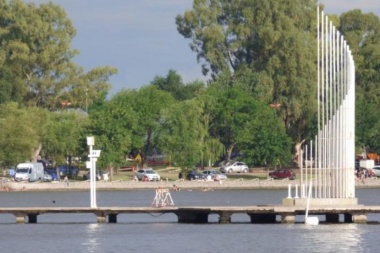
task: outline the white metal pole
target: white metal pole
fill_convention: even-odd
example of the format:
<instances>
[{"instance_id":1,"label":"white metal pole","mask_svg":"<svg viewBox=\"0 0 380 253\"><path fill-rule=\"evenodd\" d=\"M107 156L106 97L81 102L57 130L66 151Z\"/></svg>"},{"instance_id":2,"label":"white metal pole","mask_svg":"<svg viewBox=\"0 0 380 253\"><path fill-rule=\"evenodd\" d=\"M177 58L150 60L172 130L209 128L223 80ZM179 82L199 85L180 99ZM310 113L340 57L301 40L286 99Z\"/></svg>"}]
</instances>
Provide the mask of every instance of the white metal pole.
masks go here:
<instances>
[{"instance_id":1,"label":"white metal pole","mask_svg":"<svg viewBox=\"0 0 380 253\"><path fill-rule=\"evenodd\" d=\"M288 197L286 198L291 199L292 198L291 195L291 184L288 184Z\"/></svg>"},{"instance_id":2,"label":"white metal pole","mask_svg":"<svg viewBox=\"0 0 380 253\"><path fill-rule=\"evenodd\" d=\"M309 162L310 162L309 158L308 149L308 144L307 146L306 144L304 148L306 152L305 157L305 167L304 180L306 183L307 186L307 179Z\"/></svg>"},{"instance_id":3,"label":"white metal pole","mask_svg":"<svg viewBox=\"0 0 380 253\"><path fill-rule=\"evenodd\" d=\"M320 117L320 99L321 95L320 91L321 87L321 74L320 72L321 66L320 37L321 37L320 32L320 11L319 6L318 4L317 11L317 108L318 117L317 122L317 134L315 138L315 161L316 163L314 164L315 170L315 179L317 183L315 187L315 197L318 198L319 196L319 191L317 191L317 187L320 187L319 181L320 167L320 149L319 151L320 143L320 139L319 137L321 120Z\"/></svg>"},{"instance_id":4,"label":"white metal pole","mask_svg":"<svg viewBox=\"0 0 380 253\"><path fill-rule=\"evenodd\" d=\"M97 158L93 158L93 178L92 176L93 182L93 189L92 187L93 195L93 206L91 207L95 208L97 207L96 194L96 162Z\"/></svg>"},{"instance_id":5,"label":"white metal pole","mask_svg":"<svg viewBox=\"0 0 380 253\"><path fill-rule=\"evenodd\" d=\"M94 206L93 186L92 182L93 176L93 161L92 152L93 154L92 149L93 151L92 146L93 145L89 145L89 150L90 166L91 164L90 169L90 197L91 203L90 205L92 209Z\"/></svg>"},{"instance_id":6,"label":"white metal pole","mask_svg":"<svg viewBox=\"0 0 380 253\"><path fill-rule=\"evenodd\" d=\"M310 187L312 187L311 181L314 180L313 172L313 168L315 167L314 157L313 150L313 142L311 139L310 148L311 163L310 172L310 180L309 178L310 183Z\"/></svg>"},{"instance_id":7,"label":"white metal pole","mask_svg":"<svg viewBox=\"0 0 380 253\"><path fill-rule=\"evenodd\" d=\"M298 193L298 184L296 184L295 187L295 194L294 198L297 199L299 198Z\"/></svg>"}]
</instances>

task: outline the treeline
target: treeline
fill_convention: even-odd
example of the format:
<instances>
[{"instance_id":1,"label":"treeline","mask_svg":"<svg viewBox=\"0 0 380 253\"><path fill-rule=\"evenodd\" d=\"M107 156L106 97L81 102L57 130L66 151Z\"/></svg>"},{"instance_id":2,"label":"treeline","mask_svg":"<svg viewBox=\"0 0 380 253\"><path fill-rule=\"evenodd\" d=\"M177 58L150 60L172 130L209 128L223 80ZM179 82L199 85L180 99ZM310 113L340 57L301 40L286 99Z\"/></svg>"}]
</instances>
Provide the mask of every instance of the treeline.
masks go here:
<instances>
[{"instance_id":1,"label":"treeline","mask_svg":"<svg viewBox=\"0 0 380 253\"><path fill-rule=\"evenodd\" d=\"M241 153L249 165L289 165L300 146L315 136L316 122L316 0L295 0L286 2L262 0L216 1L200 0L194 1L193 8L176 17L178 32L190 41L190 48L196 53L204 74L211 78L206 84L199 81L184 83L175 70L169 70L167 76L154 78L151 83L137 90L122 90L110 99L106 99L110 84L108 78L117 71L110 67L101 67L85 72L72 61L77 52L71 48L71 41L76 31L62 8L51 3L38 5L26 4L19 0L0 1L0 37L2 44L0 51L0 154L1 167L10 166L24 160L35 160L39 156L61 162L71 155L87 158L86 136L95 135L95 147L103 151L97 164L103 167L117 167L124 164L126 156L140 153L145 161L154 149L183 168L191 168L200 163L206 164L215 162L221 158L228 159L234 153ZM353 10L339 16L330 16L347 41L354 55L357 70L356 131L356 144L359 151L362 146L369 145L374 152L380 151L379 139L380 135L379 99L380 87L380 21L374 14L364 14L359 10Z\"/></svg>"}]
</instances>

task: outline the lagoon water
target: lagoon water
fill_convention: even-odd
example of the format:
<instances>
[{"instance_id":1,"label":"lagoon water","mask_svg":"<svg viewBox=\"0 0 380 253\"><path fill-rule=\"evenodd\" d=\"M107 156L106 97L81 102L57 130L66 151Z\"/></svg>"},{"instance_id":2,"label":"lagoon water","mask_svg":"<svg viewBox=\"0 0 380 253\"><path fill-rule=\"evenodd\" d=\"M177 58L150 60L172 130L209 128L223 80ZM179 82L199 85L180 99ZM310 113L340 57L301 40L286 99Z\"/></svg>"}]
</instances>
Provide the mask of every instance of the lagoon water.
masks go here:
<instances>
[{"instance_id":1,"label":"lagoon water","mask_svg":"<svg viewBox=\"0 0 380 253\"><path fill-rule=\"evenodd\" d=\"M302 223L304 217L298 217L297 224L250 224L248 214L233 214L231 224L217 224L218 215L209 215L209 224L177 224L177 217L173 214L119 214L117 224L97 224L94 214L50 214L38 215L38 224L16 224L14 215L2 214L0 218L0 252L35 253L45 252L70 253L76 252L80 253L101 252L113 253L130 252L155 252L159 253L172 252L178 253L237 252L380 252L380 215L369 215L370 224L322 224L318 226L307 226ZM242 206L257 205L279 204L282 198L287 197L287 190L225 190L205 191L194 190L187 191L172 192L172 197L176 206L219 206L238 205ZM0 203L1 207L66 206L90 206L90 191L63 191L61 192L0 192ZM115 206L150 206L155 194L154 190L138 190L134 191L97 191L97 203L98 207ZM379 195L380 189L360 189L356 192L360 204L371 205L379 205L380 200ZM324 219L321 215L320 220Z\"/></svg>"}]
</instances>

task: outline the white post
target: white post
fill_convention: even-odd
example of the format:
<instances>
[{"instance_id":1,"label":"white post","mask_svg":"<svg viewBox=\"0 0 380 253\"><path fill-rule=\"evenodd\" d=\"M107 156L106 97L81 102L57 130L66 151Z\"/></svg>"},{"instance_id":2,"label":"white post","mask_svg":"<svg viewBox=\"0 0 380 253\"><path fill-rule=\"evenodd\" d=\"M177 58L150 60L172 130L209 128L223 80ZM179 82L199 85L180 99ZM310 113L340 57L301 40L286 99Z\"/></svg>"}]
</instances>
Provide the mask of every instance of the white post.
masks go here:
<instances>
[{"instance_id":1,"label":"white post","mask_svg":"<svg viewBox=\"0 0 380 253\"><path fill-rule=\"evenodd\" d=\"M303 184L301 186L301 198L306 198L306 186L307 185Z\"/></svg>"},{"instance_id":2,"label":"white post","mask_svg":"<svg viewBox=\"0 0 380 253\"><path fill-rule=\"evenodd\" d=\"M296 184L295 187L295 197L293 198L298 199L299 198L298 193L298 184Z\"/></svg>"},{"instance_id":3,"label":"white post","mask_svg":"<svg viewBox=\"0 0 380 253\"><path fill-rule=\"evenodd\" d=\"M292 198L291 195L291 184L288 184L288 197L286 198L291 199Z\"/></svg>"},{"instance_id":4,"label":"white post","mask_svg":"<svg viewBox=\"0 0 380 253\"><path fill-rule=\"evenodd\" d=\"M305 216L305 224L310 225L318 225L319 223L319 218L317 217L308 217L309 210L310 204L310 200L312 192L312 183L310 182L309 192L307 200Z\"/></svg>"},{"instance_id":5,"label":"white post","mask_svg":"<svg viewBox=\"0 0 380 253\"><path fill-rule=\"evenodd\" d=\"M95 208L97 207L96 190L96 160L97 158L92 157L92 165L90 179L92 183L91 192L92 190L92 203L91 208Z\"/></svg>"},{"instance_id":6,"label":"white post","mask_svg":"<svg viewBox=\"0 0 380 253\"><path fill-rule=\"evenodd\" d=\"M90 159L90 199L91 203L90 204L91 208L95 208L97 207L96 202L96 186L95 181L96 183L95 172L95 159L93 155L94 137L87 137L87 144L89 147L89 155L88 155Z\"/></svg>"}]
</instances>

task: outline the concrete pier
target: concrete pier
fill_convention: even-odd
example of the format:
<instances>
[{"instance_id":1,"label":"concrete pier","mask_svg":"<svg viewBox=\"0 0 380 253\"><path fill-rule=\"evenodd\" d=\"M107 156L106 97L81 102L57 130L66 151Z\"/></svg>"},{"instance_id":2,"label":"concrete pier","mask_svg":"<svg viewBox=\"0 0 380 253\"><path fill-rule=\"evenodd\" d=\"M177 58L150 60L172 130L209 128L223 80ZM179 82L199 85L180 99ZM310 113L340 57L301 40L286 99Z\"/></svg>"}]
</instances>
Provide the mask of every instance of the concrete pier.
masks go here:
<instances>
[{"instance_id":1,"label":"concrete pier","mask_svg":"<svg viewBox=\"0 0 380 253\"><path fill-rule=\"evenodd\" d=\"M217 214L219 223L231 223L235 221L232 218L233 214L247 214L250 218L250 222L253 224L278 223L296 223L297 216L305 216L305 207L297 206L272 205L268 206L231 206L225 207L221 206L203 207L161 207L157 208L151 207L109 207L93 208L75 207L59 208L45 207L23 208L0 208L0 214L14 214L16 223L37 223L39 215L58 213L66 214L83 213L90 213L94 214L98 223L117 223L117 216L123 214L134 214L138 213L143 214L160 214L171 213L176 215L178 219L178 223L209 223L208 218L210 214ZM367 214L380 214L380 206L369 206L357 205L343 207L326 206L312 207L308 210L310 215L316 215L325 216L325 220L321 222L332 223L336 223L340 222L340 215L344 223L368 223Z\"/></svg>"}]
</instances>

